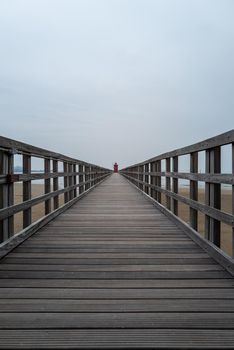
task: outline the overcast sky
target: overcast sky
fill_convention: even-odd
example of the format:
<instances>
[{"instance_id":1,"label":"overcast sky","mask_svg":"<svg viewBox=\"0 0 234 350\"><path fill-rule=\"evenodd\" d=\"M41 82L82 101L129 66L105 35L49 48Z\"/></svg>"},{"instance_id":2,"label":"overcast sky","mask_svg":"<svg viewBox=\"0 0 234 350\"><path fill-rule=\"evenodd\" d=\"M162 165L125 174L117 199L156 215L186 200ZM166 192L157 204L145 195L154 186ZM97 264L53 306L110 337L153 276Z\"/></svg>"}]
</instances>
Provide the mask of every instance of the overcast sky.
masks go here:
<instances>
[{"instance_id":1,"label":"overcast sky","mask_svg":"<svg viewBox=\"0 0 234 350\"><path fill-rule=\"evenodd\" d=\"M110 167L116 160L122 167L170 150L190 144L233 128L234 90L234 1L230 0L62 0L0 0L0 105L1 135L53 150L81 159Z\"/></svg>"}]
</instances>

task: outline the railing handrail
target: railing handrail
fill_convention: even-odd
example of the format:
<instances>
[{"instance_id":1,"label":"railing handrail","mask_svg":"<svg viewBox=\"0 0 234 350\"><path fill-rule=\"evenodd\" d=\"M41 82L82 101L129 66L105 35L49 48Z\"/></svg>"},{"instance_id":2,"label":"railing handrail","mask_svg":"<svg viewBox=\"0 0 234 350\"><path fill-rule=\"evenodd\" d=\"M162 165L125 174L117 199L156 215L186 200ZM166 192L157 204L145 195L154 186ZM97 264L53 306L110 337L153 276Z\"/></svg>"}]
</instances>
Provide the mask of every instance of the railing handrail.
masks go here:
<instances>
[{"instance_id":1,"label":"railing handrail","mask_svg":"<svg viewBox=\"0 0 234 350\"><path fill-rule=\"evenodd\" d=\"M143 165L160 160L173 157L178 156L186 155L194 152L198 152L207 150L215 147L222 146L229 144L234 142L234 129L233 129L229 131L207 139L196 143L191 145L176 149L153 157L141 162L133 164L122 169L120 170L124 170L126 168L130 168Z\"/></svg>"},{"instance_id":2,"label":"railing handrail","mask_svg":"<svg viewBox=\"0 0 234 350\"><path fill-rule=\"evenodd\" d=\"M189 225L193 233L198 232L198 213L205 214L204 227L205 241L210 242L217 247L219 252L224 260L228 257L221 249L221 222L230 226L232 231L232 249L231 256L234 257L234 128L233 130L186 147L162 154L139 163L121 169L120 172L143 192L153 199L153 200L166 214L174 219L178 223L179 218L178 209L178 204L181 203L187 205L189 209L189 223L183 223ZM232 205L231 212L226 212L222 209L221 202L221 184L227 184L232 186ZM232 173L222 173L221 164L221 147L229 144L232 146L231 169ZM179 166L180 156L190 155L190 172L179 171ZM189 197L179 193L179 181L180 179L189 181ZM198 182L203 182L205 185L205 203L199 202L198 191ZM205 173L199 173L199 152L205 151ZM234 271L234 261L228 258L228 263ZM165 161L165 170L162 172L162 161ZM162 201L162 196L165 196L165 205ZM165 185L161 182L165 179Z\"/></svg>"},{"instance_id":3,"label":"railing handrail","mask_svg":"<svg viewBox=\"0 0 234 350\"><path fill-rule=\"evenodd\" d=\"M37 147L15 140L0 136L0 249L0 258L2 254L2 251L7 252L6 245L7 243L12 249L13 245L12 240L19 242L19 238L15 236L14 223L15 213L23 212L23 229L20 233L20 237L25 237L41 227L66 209L103 180L112 173L112 170L84 161L72 158L65 155ZM44 180L44 194L32 198L32 180ZM44 202L44 216L36 222L32 223L32 208L36 205ZM21 182L23 191L23 202L15 204L14 191L14 182ZM31 163L32 158L40 158L44 159L44 171L33 173ZM14 155L22 154L22 173L14 173ZM59 178L63 178L63 187L59 189ZM63 167L63 171L59 171L59 162ZM63 203L61 204L59 200L62 194ZM9 239L12 243L8 244Z\"/></svg>"},{"instance_id":4,"label":"railing handrail","mask_svg":"<svg viewBox=\"0 0 234 350\"><path fill-rule=\"evenodd\" d=\"M49 158L52 160L54 159L60 161L65 161L79 164L83 165L96 166L100 167L100 166L81 160L67 156L63 154L54 152L47 149L42 148L38 147L19 141L2 136L0 136L0 151L4 151L9 152L13 154L19 154L26 155L30 154L30 156L40 158Z\"/></svg>"}]
</instances>

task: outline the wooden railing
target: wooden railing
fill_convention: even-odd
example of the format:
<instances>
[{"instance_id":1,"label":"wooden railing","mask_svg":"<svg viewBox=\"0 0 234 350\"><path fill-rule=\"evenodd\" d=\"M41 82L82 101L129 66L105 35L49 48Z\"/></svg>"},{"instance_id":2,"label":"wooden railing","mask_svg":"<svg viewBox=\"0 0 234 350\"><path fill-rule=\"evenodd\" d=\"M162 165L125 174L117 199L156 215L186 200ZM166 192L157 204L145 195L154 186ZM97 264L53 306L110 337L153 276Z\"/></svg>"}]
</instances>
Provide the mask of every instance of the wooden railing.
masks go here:
<instances>
[{"instance_id":1,"label":"wooden railing","mask_svg":"<svg viewBox=\"0 0 234 350\"><path fill-rule=\"evenodd\" d=\"M205 214L204 227L204 234L205 240L220 248L221 236L221 221L232 228L230 239L232 246L232 251L230 255L234 256L234 233L233 229L234 225L234 136L234 130L225 133L198 143L160 155L137 164L122 169L120 173L128 179L157 203L159 208L164 209L169 214L174 217L178 217L178 203L182 203L189 206L189 217L188 224L193 232L198 230L198 212ZM221 184L231 185L232 195L232 208L230 214L221 210ZM229 144L231 148L229 162L230 173L222 173L221 168L221 147ZM178 179L189 180L189 198L178 193ZM189 155L190 160L189 162L190 172L185 172L179 171L180 156ZM205 199L204 203L198 202L198 182L204 183ZM205 152L205 171L199 174L199 152ZM166 165L162 172L162 161ZM164 202L162 202L162 196L164 196ZM164 184L161 179L165 179Z\"/></svg>"},{"instance_id":2,"label":"wooden railing","mask_svg":"<svg viewBox=\"0 0 234 350\"><path fill-rule=\"evenodd\" d=\"M0 243L8 241L15 234L14 225L14 216L21 211L23 214L23 234L30 234L34 232L75 202L82 196L108 176L112 171L108 169L79 160L68 157L64 155L53 152L10 139L4 137L0 137ZM40 203L44 203L44 217L32 224L32 207ZM44 194L36 197L32 198L32 180L42 180L44 183ZM15 204L14 197L14 182L22 182L22 203ZM34 173L31 170L31 162L32 158L43 159L44 164L42 172ZM14 173L14 161L15 155L21 155L22 159L22 173L18 174ZM63 185L60 187L60 179L63 179ZM59 172L59 166L63 168Z\"/></svg>"}]
</instances>

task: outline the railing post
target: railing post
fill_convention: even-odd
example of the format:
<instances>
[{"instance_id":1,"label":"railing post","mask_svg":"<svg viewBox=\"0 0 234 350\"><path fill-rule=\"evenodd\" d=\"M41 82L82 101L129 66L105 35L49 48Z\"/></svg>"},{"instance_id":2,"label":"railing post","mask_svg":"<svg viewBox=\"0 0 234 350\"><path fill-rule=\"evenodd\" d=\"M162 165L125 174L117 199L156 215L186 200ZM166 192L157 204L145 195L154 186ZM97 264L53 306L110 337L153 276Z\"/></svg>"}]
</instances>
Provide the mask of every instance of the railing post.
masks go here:
<instances>
[{"instance_id":1,"label":"railing post","mask_svg":"<svg viewBox=\"0 0 234 350\"><path fill-rule=\"evenodd\" d=\"M71 163L68 164L68 168L69 176L68 175L69 183L69 188L73 186L73 175L71 175L71 174L73 170L73 164ZM73 190L69 190L69 200L72 200L73 198L74 191Z\"/></svg>"},{"instance_id":2,"label":"railing post","mask_svg":"<svg viewBox=\"0 0 234 350\"><path fill-rule=\"evenodd\" d=\"M190 154L190 173L197 173L198 171L198 152L194 152ZM198 214L197 210L191 207L190 208L190 224L193 229L197 230L198 228ZM198 182L196 181L191 180L190 183L190 199L197 201L198 199Z\"/></svg>"},{"instance_id":3,"label":"railing post","mask_svg":"<svg viewBox=\"0 0 234 350\"><path fill-rule=\"evenodd\" d=\"M88 179L89 181L88 186L88 190L91 186L91 176L92 168L93 167L89 166L89 170Z\"/></svg>"},{"instance_id":4,"label":"railing post","mask_svg":"<svg viewBox=\"0 0 234 350\"><path fill-rule=\"evenodd\" d=\"M167 177L166 175L166 190L170 191L171 189L171 184L170 177ZM171 210L171 200L170 196L167 196L166 194L166 205L167 209ZM170 172L170 158L166 158L166 172Z\"/></svg>"},{"instance_id":5,"label":"railing post","mask_svg":"<svg viewBox=\"0 0 234 350\"><path fill-rule=\"evenodd\" d=\"M219 209L221 208L221 188L220 184L212 183L206 183L205 201L206 205L208 205L214 208ZM220 147L216 147L206 151L206 173L221 173L221 164ZM219 247L220 247L220 221L212 218L206 215L205 222L205 237Z\"/></svg>"},{"instance_id":6,"label":"railing post","mask_svg":"<svg viewBox=\"0 0 234 350\"><path fill-rule=\"evenodd\" d=\"M172 199L172 211L177 217L178 215L178 200L174 199ZM178 193L178 179L174 177L173 176L172 183L172 190L174 193ZM173 172L178 172L178 156L174 156L172 159L173 165Z\"/></svg>"},{"instance_id":7,"label":"railing post","mask_svg":"<svg viewBox=\"0 0 234 350\"><path fill-rule=\"evenodd\" d=\"M44 190L45 194L51 192L51 179L49 178L50 179L45 179L44 184ZM51 173L50 172L50 159L46 158L44 160L44 170L45 174ZM45 215L49 214L51 211L51 199L49 199L45 201Z\"/></svg>"},{"instance_id":8,"label":"railing post","mask_svg":"<svg viewBox=\"0 0 234 350\"><path fill-rule=\"evenodd\" d=\"M64 161L63 164L63 170L65 174L64 177L64 188L65 190L68 186L68 178L67 174L68 170L68 163ZM67 203L69 200L69 194L70 193L66 192L64 194L64 203Z\"/></svg>"},{"instance_id":9,"label":"railing post","mask_svg":"<svg viewBox=\"0 0 234 350\"><path fill-rule=\"evenodd\" d=\"M210 151L208 148L205 153L205 173L210 173ZM209 240L210 226L210 217L207 215L205 215L205 237L208 241ZM209 206L210 202L210 183L206 182L205 182L205 204Z\"/></svg>"},{"instance_id":10,"label":"railing post","mask_svg":"<svg viewBox=\"0 0 234 350\"><path fill-rule=\"evenodd\" d=\"M83 165L80 164L79 167L79 172L83 174L79 174L79 184L83 183L84 181L83 169ZM82 194L84 190L84 186L83 185L79 187L79 194Z\"/></svg>"},{"instance_id":11,"label":"railing post","mask_svg":"<svg viewBox=\"0 0 234 350\"><path fill-rule=\"evenodd\" d=\"M137 186L139 189L140 186L140 182L139 184L140 178L140 168L141 167L137 166Z\"/></svg>"},{"instance_id":12,"label":"railing post","mask_svg":"<svg viewBox=\"0 0 234 350\"><path fill-rule=\"evenodd\" d=\"M147 164L149 163L145 164L144 169L145 174L144 179L145 184L146 182L145 187L145 193L149 194L147 193L149 193L149 188L147 184L149 183L149 175L145 173L148 173L149 171L149 164Z\"/></svg>"},{"instance_id":13,"label":"railing post","mask_svg":"<svg viewBox=\"0 0 234 350\"><path fill-rule=\"evenodd\" d=\"M77 183L77 178L76 174L74 175L73 176L73 185L76 185ZM76 187L73 191L73 198L77 197L77 189ZM76 173L77 164L73 164L72 169L73 167L73 173Z\"/></svg>"},{"instance_id":14,"label":"railing post","mask_svg":"<svg viewBox=\"0 0 234 350\"><path fill-rule=\"evenodd\" d=\"M89 167L87 166L85 166L85 182L86 182L85 186L85 190L88 190L89 186L88 188L89 183L88 185L89 175Z\"/></svg>"},{"instance_id":15,"label":"railing post","mask_svg":"<svg viewBox=\"0 0 234 350\"><path fill-rule=\"evenodd\" d=\"M156 161L156 170L157 172L161 172L161 160L157 160L159 161ZM156 177L156 183L157 187L161 187L161 175L160 175ZM157 191L156 192L156 199L160 204L161 202L161 192Z\"/></svg>"},{"instance_id":16,"label":"railing post","mask_svg":"<svg viewBox=\"0 0 234 350\"><path fill-rule=\"evenodd\" d=\"M143 181L143 178L144 174L143 176L144 166L141 165L140 168L140 181ZM140 183L140 189L143 191L144 190L143 183Z\"/></svg>"},{"instance_id":17,"label":"railing post","mask_svg":"<svg viewBox=\"0 0 234 350\"><path fill-rule=\"evenodd\" d=\"M232 143L232 173L234 176L234 143ZM234 259L234 226L232 226L232 256ZM234 216L234 185L232 185L232 213Z\"/></svg>"},{"instance_id":18,"label":"railing post","mask_svg":"<svg viewBox=\"0 0 234 350\"><path fill-rule=\"evenodd\" d=\"M13 183L8 184L6 183L7 184L2 184L0 187L0 208L4 208L10 206L14 204L14 198ZM5 175L12 174L13 172L13 164L14 158L13 154L7 153L9 152L0 151L0 174ZM15 217L11 216L0 222L0 242L2 242L6 240L14 234L14 218Z\"/></svg>"},{"instance_id":19,"label":"railing post","mask_svg":"<svg viewBox=\"0 0 234 350\"><path fill-rule=\"evenodd\" d=\"M56 178L53 178L53 191L57 191L59 189L58 176L54 177ZM55 196L53 200L54 204L54 210L57 209L58 209L59 205L59 197L57 196ZM57 160L53 160L53 173L58 173L58 162Z\"/></svg>"},{"instance_id":20,"label":"railing post","mask_svg":"<svg viewBox=\"0 0 234 350\"><path fill-rule=\"evenodd\" d=\"M31 180L23 182L23 201L26 201L31 199ZM23 157L23 173L26 174L30 175L31 173L31 156L29 155L24 154ZM23 211L23 228L25 228L31 224L32 220L32 208L29 208Z\"/></svg>"},{"instance_id":21,"label":"railing post","mask_svg":"<svg viewBox=\"0 0 234 350\"><path fill-rule=\"evenodd\" d=\"M156 164L155 162L151 162L150 168L150 172L151 173L156 172ZM152 175L150 174L150 180L151 185L154 185L155 187L156 183L156 179L155 175ZM153 188L151 188L150 191L151 197L154 199L156 199L156 190Z\"/></svg>"}]
</instances>

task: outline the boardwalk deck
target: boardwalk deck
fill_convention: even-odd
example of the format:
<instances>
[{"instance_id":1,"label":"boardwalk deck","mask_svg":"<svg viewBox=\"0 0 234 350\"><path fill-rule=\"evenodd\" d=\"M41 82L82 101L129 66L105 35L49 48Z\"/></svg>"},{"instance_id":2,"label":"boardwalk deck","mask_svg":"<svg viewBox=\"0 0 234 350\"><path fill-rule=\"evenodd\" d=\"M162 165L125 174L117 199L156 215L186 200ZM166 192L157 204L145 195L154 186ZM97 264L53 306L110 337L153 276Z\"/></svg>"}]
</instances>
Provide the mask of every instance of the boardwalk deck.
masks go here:
<instances>
[{"instance_id":1,"label":"boardwalk deck","mask_svg":"<svg viewBox=\"0 0 234 350\"><path fill-rule=\"evenodd\" d=\"M87 196L19 246L3 259L0 265L0 348L155 348L234 348L234 279L167 218L161 213L123 177L117 174L113 174Z\"/></svg>"}]
</instances>

